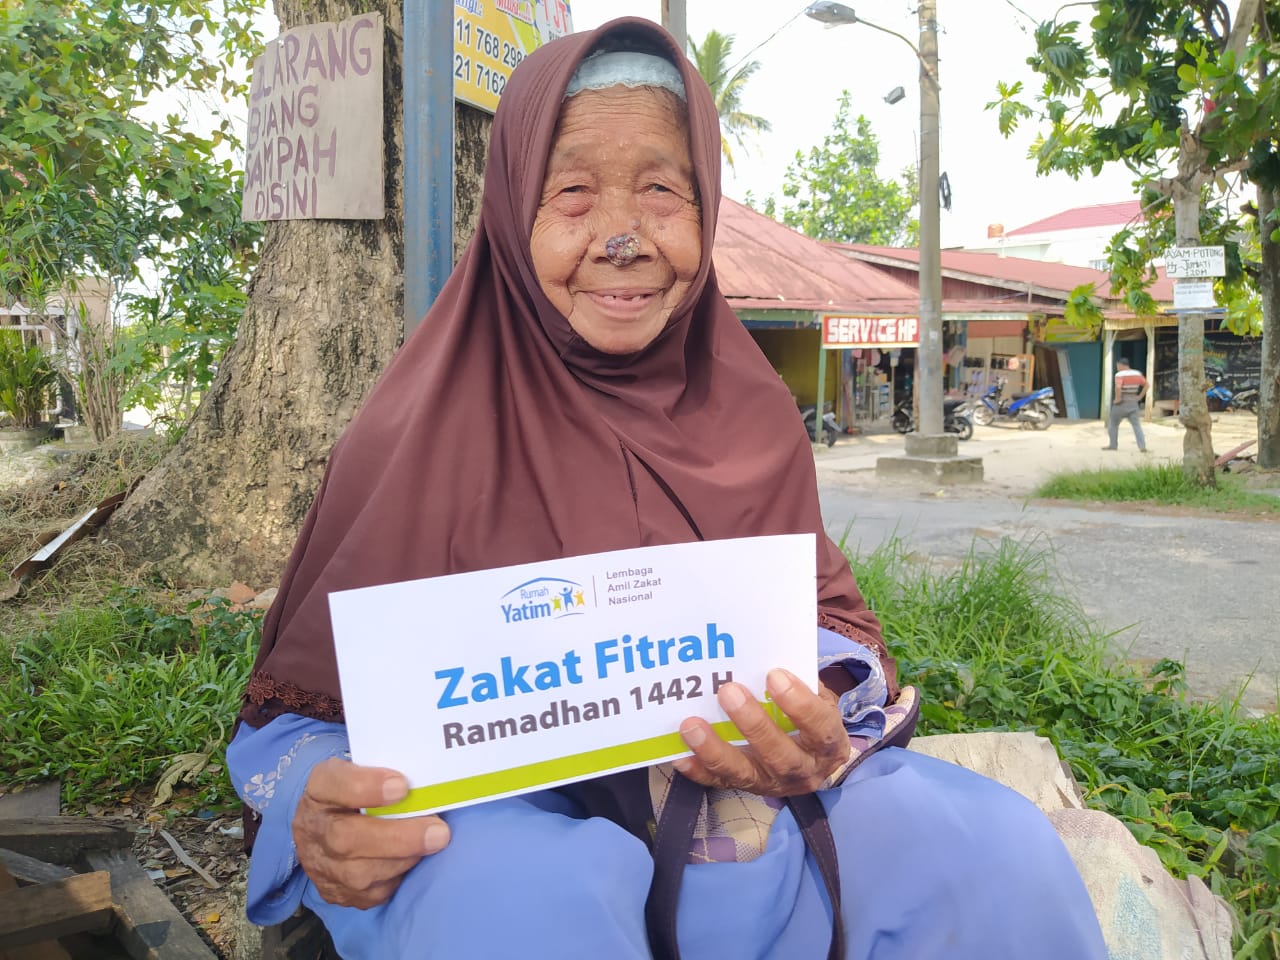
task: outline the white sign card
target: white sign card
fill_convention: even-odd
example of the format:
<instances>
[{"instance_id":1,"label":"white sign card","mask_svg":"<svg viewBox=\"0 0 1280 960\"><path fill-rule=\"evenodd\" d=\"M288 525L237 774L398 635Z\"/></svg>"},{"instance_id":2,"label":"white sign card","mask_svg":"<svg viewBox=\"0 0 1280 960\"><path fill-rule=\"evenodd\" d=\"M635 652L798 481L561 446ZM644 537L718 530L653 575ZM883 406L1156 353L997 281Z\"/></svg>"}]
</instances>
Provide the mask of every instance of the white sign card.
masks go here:
<instances>
[{"instance_id":1,"label":"white sign card","mask_svg":"<svg viewBox=\"0 0 1280 960\"><path fill-rule=\"evenodd\" d=\"M384 215L383 116L383 59L384 31L381 13L365 13L337 23L312 24L283 31L254 62L250 90L242 216L247 221L303 219L381 219Z\"/></svg>"},{"instance_id":2,"label":"white sign card","mask_svg":"<svg viewBox=\"0 0 1280 960\"><path fill-rule=\"evenodd\" d=\"M1225 246L1191 246L1167 248L1165 252L1166 275L1170 278L1222 277L1226 275L1225 264Z\"/></svg>"},{"instance_id":3,"label":"white sign card","mask_svg":"<svg viewBox=\"0 0 1280 960\"><path fill-rule=\"evenodd\" d=\"M1185 309L1214 308L1216 304L1213 281L1209 280L1186 281L1180 280L1174 284L1174 309Z\"/></svg>"},{"instance_id":4,"label":"white sign card","mask_svg":"<svg viewBox=\"0 0 1280 960\"><path fill-rule=\"evenodd\" d=\"M690 715L705 718L726 740L743 740L716 702L717 687L730 680L746 685L786 730L794 727L764 698L766 674L782 666L817 690L815 538L811 533L640 548L337 592L329 600L347 728L354 763L398 769L409 779L410 795L402 803L368 811L380 815L410 815L466 805L670 760L690 753L677 731Z\"/></svg>"}]
</instances>

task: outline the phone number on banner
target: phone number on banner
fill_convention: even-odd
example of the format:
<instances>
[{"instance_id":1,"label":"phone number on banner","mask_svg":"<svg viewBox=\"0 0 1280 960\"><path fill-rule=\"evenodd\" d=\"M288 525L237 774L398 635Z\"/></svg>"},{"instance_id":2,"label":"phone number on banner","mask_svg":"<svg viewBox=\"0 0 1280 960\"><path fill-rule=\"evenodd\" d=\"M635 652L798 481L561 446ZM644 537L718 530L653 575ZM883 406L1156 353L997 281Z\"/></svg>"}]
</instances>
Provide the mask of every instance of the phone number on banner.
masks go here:
<instances>
[{"instance_id":1,"label":"phone number on banner","mask_svg":"<svg viewBox=\"0 0 1280 960\"><path fill-rule=\"evenodd\" d=\"M571 28L567 4L560 0L497 0L497 2L455 2L453 75L455 99L490 112L494 111L511 73L527 55L544 41L567 33Z\"/></svg>"}]
</instances>

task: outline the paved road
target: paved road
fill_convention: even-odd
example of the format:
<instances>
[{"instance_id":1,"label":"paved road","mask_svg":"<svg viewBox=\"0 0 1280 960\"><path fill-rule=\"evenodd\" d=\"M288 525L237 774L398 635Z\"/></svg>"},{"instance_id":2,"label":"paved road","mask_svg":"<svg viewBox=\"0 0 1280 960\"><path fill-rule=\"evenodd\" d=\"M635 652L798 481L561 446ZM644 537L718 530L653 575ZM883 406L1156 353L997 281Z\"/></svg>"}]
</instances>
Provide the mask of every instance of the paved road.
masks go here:
<instances>
[{"instance_id":1,"label":"paved road","mask_svg":"<svg viewBox=\"0 0 1280 960\"><path fill-rule=\"evenodd\" d=\"M1184 660L1191 692L1205 697L1236 693L1250 673L1255 674L1242 699L1253 709L1275 710L1280 682L1280 523L1045 505L993 495L989 491L952 488L941 494L883 489L865 472L853 474L819 468L820 494L827 528L837 534L853 521L851 540L869 549L896 533L907 538L914 551L945 561L961 558L974 543L996 543L1001 537L1042 538L1056 553L1058 571L1087 614L1116 635L1114 642L1132 659L1147 661L1165 657Z\"/></svg>"}]
</instances>

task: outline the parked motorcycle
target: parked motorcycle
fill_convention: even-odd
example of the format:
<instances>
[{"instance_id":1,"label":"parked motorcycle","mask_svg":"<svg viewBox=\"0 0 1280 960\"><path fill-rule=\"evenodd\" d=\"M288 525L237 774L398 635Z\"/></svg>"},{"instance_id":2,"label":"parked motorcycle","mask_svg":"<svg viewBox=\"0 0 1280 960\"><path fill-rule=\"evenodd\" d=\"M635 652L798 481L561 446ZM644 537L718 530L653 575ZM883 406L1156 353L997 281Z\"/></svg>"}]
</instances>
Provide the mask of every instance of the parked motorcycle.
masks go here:
<instances>
[{"instance_id":1,"label":"parked motorcycle","mask_svg":"<svg viewBox=\"0 0 1280 960\"><path fill-rule=\"evenodd\" d=\"M823 414L822 421L823 439L828 447L834 445L837 435L841 432L834 411L828 410ZM815 406L801 408L802 419L810 440L816 442L815 427Z\"/></svg>"},{"instance_id":2,"label":"parked motorcycle","mask_svg":"<svg viewBox=\"0 0 1280 960\"><path fill-rule=\"evenodd\" d=\"M969 440L973 434L973 424L968 403L962 400L948 399L943 402L944 431L956 434L959 440ZM910 399L897 404L890 423L897 432L904 434L912 432L916 427L912 413L912 403Z\"/></svg>"},{"instance_id":3,"label":"parked motorcycle","mask_svg":"<svg viewBox=\"0 0 1280 960\"><path fill-rule=\"evenodd\" d=\"M1009 397L1002 396L1007 380L1000 378L974 403L973 420L980 425L989 425L998 419L1018 422L1021 426L1041 430L1047 429L1058 412L1051 387L1046 387L1032 392L1015 394Z\"/></svg>"},{"instance_id":4,"label":"parked motorcycle","mask_svg":"<svg viewBox=\"0 0 1280 960\"><path fill-rule=\"evenodd\" d=\"M1215 383L1206 392L1207 398L1220 401L1222 410L1226 411L1234 409L1247 411L1256 415L1258 411L1259 401L1259 392L1256 388L1250 387L1234 392L1227 387L1219 383Z\"/></svg>"}]
</instances>

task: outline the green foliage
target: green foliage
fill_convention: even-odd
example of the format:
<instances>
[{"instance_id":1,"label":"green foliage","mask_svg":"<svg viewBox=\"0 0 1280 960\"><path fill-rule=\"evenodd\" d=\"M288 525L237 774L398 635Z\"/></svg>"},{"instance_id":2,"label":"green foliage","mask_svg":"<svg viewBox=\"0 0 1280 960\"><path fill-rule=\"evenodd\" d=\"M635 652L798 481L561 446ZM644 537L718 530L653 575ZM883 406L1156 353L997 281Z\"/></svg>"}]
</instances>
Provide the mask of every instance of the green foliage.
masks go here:
<instances>
[{"instance_id":1,"label":"green foliage","mask_svg":"<svg viewBox=\"0 0 1280 960\"><path fill-rule=\"evenodd\" d=\"M242 291L255 259L260 227L240 221L239 172L229 157L240 149L231 118L222 112L222 103L246 96L243 66L262 40L250 25L258 4L250 0L171 0L139 5L120 0L28 0L0 5L0 293L39 309L41 295L64 294L83 276L111 279L135 325L130 351L109 358L109 364L152 375L151 390L174 378L209 382L211 360L230 342L243 307ZM189 126L195 101L221 116L207 135ZM161 120L151 118L166 98L186 102ZM138 296L136 290L150 286L155 294Z\"/></svg>"},{"instance_id":2,"label":"green foliage","mask_svg":"<svg viewBox=\"0 0 1280 960\"><path fill-rule=\"evenodd\" d=\"M1218 486L1207 488L1190 481L1179 466L1168 464L1145 464L1136 468L1095 470L1058 474L1037 489L1035 496L1048 498L1108 502L1149 502L1168 505L1193 506L1216 511L1246 512L1256 514L1280 514L1280 498L1245 490L1240 476L1225 475L1218 478Z\"/></svg>"},{"instance_id":3,"label":"green foliage","mask_svg":"<svg viewBox=\"0 0 1280 960\"><path fill-rule=\"evenodd\" d=\"M207 742L225 743L255 654L260 625L260 611L235 612L222 603L176 611L157 606L139 590L121 590L105 603L67 611L43 628L15 638L0 665L0 738L6 745L0 765L0 777L10 783L51 778L62 779L64 800L72 805L104 801L117 792L126 792L153 783L172 756L200 750ZM197 784L205 803L234 800L225 779L208 770Z\"/></svg>"},{"instance_id":4,"label":"green foliage","mask_svg":"<svg viewBox=\"0 0 1280 960\"><path fill-rule=\"evenodd\" d=\"M722 152L731 169L735 166L730 140L745 148L748 136L769 132L771 123L765 118L746 112L742 105L745 86L760 67L760 63L754 60L736 65L731 61L734 37L711 30L700 43L689 38L689 51L696 68L711 90L720 119Z\"/></svg>"},{"instance_id":5,"label":"green foliage","mask_svg":"<svg viewBox=\"0 0 1280 960\"><path fill-rule=\"evenodd\" d=\"M1092 337L1096 337L1104 322L1104 315L1094 299L1094 284L1088 283L1077 286L1070 291L1064 309L1064 320L1078 329L1086 332Z\"/></svg>"},{"instance_id":6,"label":"green foliage","mask_svg":"<svg viewBox=\"0 0 1280 960\"><path fill-rule=\"evenodd\" d=\"M783 222L818 240L897 246L914 245L918 234L918 221L910 216L918 200L918 183L914 170L904 170L898 181L883 180L878 176L879 144L866 117L850 118L850 93L842 93L832 131L825 138L821 147L812 147L807 156L798 151L786 174L783 190L785 199L782 215Z\"/></svg>"},{"instance_id":7,"label":"green foliage","mask_svg":"<svg viewBox=\"0 0 1280 960\"><path fill-rule=\"evenodd\" d=\"M7 414L15 426L26 429L39 424L57 381L56 372L41 348L37 345L25 346L19 332L0 330L0 413Z\"/></svg>"},{"instance_id":8,"label":"green foliage","mask_svg":"<svg viewBox=\"0 0 1280 960\"><path fill-rule=\"evenodd\" d=\"M1232 25L1227 3L1184 4L1166 0L1101 0L1091 5L1069 4L1058 13L1092 5L1095 14L1087 26L1075 20L1048 20L1035 30L1035 52L1027 61L1044 80L1030 102L1020 84L998 84L998 98L986 106L998 112L999 130L1008 137L1021 121L1035 120L1043 130L1030 151L1040 173L1063 171L1072 176L1097 175L1106 163L1124 163L1144 188L1145 221L1118 233L1109 249L1115 286L1135 314L1149 313L1155 307L1146 291L1155 275L1150 262L1178 242L1170 206L1159 197L1169 191L1167 178L1188 146L1204 152L1190 172L1208 180L1202 196L1199 243L1228 247L1229 275L1218 283L1218 300L1228 308L1224 326L1239 334L1257 333L1262 321L1255 280L1243 271L1239 236L1259 229L1233 207L1235 189L1227 178L1236 170L1255 183L1280 186L1280 162L1273 120L1280 108L1280 71L1275 70L1275 43L1227 43L1234 25L1242 42L1252 31L1252 24ZM1274 37L1280 26L1280 5L1264 3L1259 38ZM1261 258L1253 248L1248 257L1254 264Z\"/></svg>"},{"instance_id":9,"label":"green foliage","mask_svg":"<svg viewBox=\"0 0 1280 960\"><path fill-rule=\"evenodd\" d=\"M917 563L900 540L851 561L861 589L882 622L903 681L923 688L921 734L988 730L1031 730L1049 738L1072 768L1090 806L1118 816L1175 876L1199 875L1234 908L1243 923L1236 956L1280 957L1280 717L1244 719L1232 704L1188 702L1181 664L1165 659L1142 671L1113 659L1106 636L1100 633L1053 575L1052 554L1033 543L1005 541L989 551L976 549L956 568L940 569Z\"/></svg>"}]
</instances>

